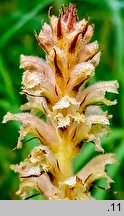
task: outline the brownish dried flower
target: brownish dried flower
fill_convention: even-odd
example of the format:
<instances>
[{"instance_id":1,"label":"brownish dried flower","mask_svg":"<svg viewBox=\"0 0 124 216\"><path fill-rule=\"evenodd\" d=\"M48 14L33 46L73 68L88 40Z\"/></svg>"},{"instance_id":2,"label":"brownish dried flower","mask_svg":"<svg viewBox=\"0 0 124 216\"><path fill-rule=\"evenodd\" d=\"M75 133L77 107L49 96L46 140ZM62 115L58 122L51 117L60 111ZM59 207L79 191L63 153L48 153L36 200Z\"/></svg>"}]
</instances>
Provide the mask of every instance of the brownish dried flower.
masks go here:
<instances>
[{"instance_id":1,"label":"brownish dried flower","mask_svg":"<svg viewBox=\"0 0 124 216\"><path fill-rule=\"evenodd\" d=\"M116 101L110 101L104 97L107 92L118 93L117 89L118 85L117 81L99 82L85 89L85 84L90 78L94 76L95 68L99 63L101 53L97 41L90 43L94 30L94 25L90 25L85 19L78 21L75 5L71 4L67 7L63 7L58 17L49 15L50 25L44 24L40 33L36 37L39 43L46 53L46 61L37 57L27 56L21 55L21 62L20 67L25 69L22 80L23 88L22 92L27 95L28 102L20 108L25 111L31 110L31 113L25 112L18 114L14 114L8 113L4 118L4 122L11 120L16 120L21 122L20 136L18 140L17 148L21 148L23 139L27 134L31 134L39 139L40 144L32 150L30 156L18 165L12 165L11 168L20 174L21 185L17 194L22 196L23 199L27 197L30 189L34 188L44 195L48 199L63 199L68 200L87 199L91 199L90 190L91 184L97 179L105 177L107 180L107 184L106 188L109 188L112 181L107 175L105 171L106 164L110 164L116 161L113 154L103 154L94 158L87 164L75 175L73 174L72 161L74 157L78 154L81 148L80 142L94 142L96 150L105 153L101 145L101 138L109 133L108 125L110 116L105 112L103 112L98 102L106 104L107 106L116 104ZM36 116L39 111L43 112L47 116L45 121Z\"/></svg>"}]
</instances>

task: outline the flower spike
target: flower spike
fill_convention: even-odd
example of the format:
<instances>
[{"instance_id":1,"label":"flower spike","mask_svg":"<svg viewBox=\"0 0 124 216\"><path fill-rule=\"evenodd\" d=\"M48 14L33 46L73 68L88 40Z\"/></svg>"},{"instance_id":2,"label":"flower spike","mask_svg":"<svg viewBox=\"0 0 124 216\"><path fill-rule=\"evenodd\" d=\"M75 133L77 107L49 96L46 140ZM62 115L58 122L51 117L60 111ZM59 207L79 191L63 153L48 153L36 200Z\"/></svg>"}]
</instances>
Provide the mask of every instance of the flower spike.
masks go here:
<instances>
[{"instance_id":1,"label":"flower spike","mask_svg":"<svg viewBox=\"0 0 124 216\"><path fill-rule=\"evenodd\" d=\"M26 111L19 114L13 114L7 113L3 121L4 123L10 120L16 120L21 122L20 133L18 141L17 148L21 148L24 137L30 134L39 141L31 152L28 158L18 164L11 166L11 169L20 174L20 186L17 194L26 200L30 195L30 190L35 189L44 196L47 200L85 200L92 199L90 192L91 186L94 181L101 178L106 178L106 189L108 189L112 180L107 174L105 170L106 165L117 162L113 154L105 154L101 142L102 137L108 135L109 131L109 120L112 116L103 111L100 104L102 103L108 106L116 104L116 101L111 101L106 98L106 92L118 94L118 81L101 81L87 87L86 86L90 78L94 76L96 66L99 64L101 53L99 49L99 45L97 41L91 42L94 31L94 25L90 25L88 20L83 19L79 21L77 15L77 10L75 4L69 4L69 6L63 6L58 17L50 14L51 7L48 13L50 24L44 23L39 34L35 33L38 43L42 47L46 54L46 61L36 56L31 56L21 55L20 65L25 71L22 78L22 93L26 94L28 102L21 106L21 110ZM93 158L74 176L72 164L74 157L79 153L84 142L92 142L96 151L98 151L102 154ZM45 117L45 120L38 117L41 111Z\"/></svg>"}]
</instances>

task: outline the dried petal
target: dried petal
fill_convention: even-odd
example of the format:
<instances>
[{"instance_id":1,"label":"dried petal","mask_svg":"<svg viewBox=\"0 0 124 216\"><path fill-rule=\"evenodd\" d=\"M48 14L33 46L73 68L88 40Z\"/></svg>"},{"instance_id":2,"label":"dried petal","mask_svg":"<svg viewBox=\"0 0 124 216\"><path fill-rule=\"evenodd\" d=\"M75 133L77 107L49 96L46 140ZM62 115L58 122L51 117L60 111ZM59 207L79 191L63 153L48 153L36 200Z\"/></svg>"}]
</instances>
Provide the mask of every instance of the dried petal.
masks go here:
<instances>
[{"instance_id":1,"label":"dried petal","mask_svg":"<svg viewBox=\"0 0 124 216\"><path fill-rule=\"evenodd\" d=\"M94 55L96 56L92 56L94 57L90 59L89 61L92 65L93 63L94 68L95 67L99 64L100 60L101 52L99 52Z\"/></svg>"},{"instance_id":2,"label":"dried petal","mask_svg":"<svg viewBox=\"0 0 124 216\"><path fill-rule=\"evenodd\" d=\"M63 97L59 100L61 101L59 101L53 106L53 110L57 110L67 108L71 106L72 105L78 108L79 108L80 103L75 100L75 99L70 97L66 95L66 96Z\"/></svg>"},{"instance_id":3,"label":"dried petal","mask_svg":"<svg viewBox=\"0 0 124 216\"><path fill-rule=\"evenodd\" d=\"M85 184L86 188L89 188L92 182L96 181L98 179L102 178L106 178L107 182L106 189L110 187L110 183L114 181L106 174L105 170L105 166L108 164L116 163L116 160L114 155L112 154L103 154L105 155L101 155L97 156L94 158L83 167L77 174L78 178L80 178L81 179L83 184Z\"/></svg>"},{"instance_id":4,"label":"dried petal","mask_svg":"<svg viewBox=\"0 0 124 216\"><path fill-rule=\"evenodd\" d=\"M80 91L77 97L77 100L81 102L81 110L82 110L87 106L94 103L98 102L102 102L106 104L107 105L114 105L116 103L116 99L115 101L110 101L105 98L106 91L107 92L118 93L117 89L118 87L118 82L116 81L109 81L105 82L106 81L102 82L99 82L87 88L82 92L83 91Z\"/></svg>"},{"instance_id":5,"label":"dried petal","mask_svg":"<svg viewBox=\"0 0 124 216\"><path fill-rule=\"evenodd\" d=\"M87 61L93 58L96 54L98 52L99 46L97 41L94 41L94 42L87 44L83 46L82 47L81 51L80 52L80 62L85 61Z\"/></svg>"},{"instance_id":6,"label":"dried petal","mask_svg":"<svg viewBox=\"0 0 124 216\"><path fill-rule=\"evenodd\" d=\"M50 52L49 51L54 45L54 41L52 35L52 30L50 26L51 25L49 25L45 23L44 23L43 27L40 33L38 34L40 35L36 35L36 37L38 41L38 42L43 48L46 52Z\"/></svg>"},{"instance_id":7,"label":"dried petal","mask_svg":"<svg viewBox=\"0 0 124 216\"><path fill-rule=\"evenodd\" d=\"M26 198L29 191L29 190L33 188L37 190L44 195L46 199L50 199L50 197L52 197L54 193L55 188L51 182L49 176L46 174L42 174L41 176L37 177L26 178L21 180L21 184L19 190L16 194L19 195L21 195L24 200Z\"/></svg>"},{"instance_id":8,"label":"dried petal","mask_svg":"<svg viewBox=\"0 0 124 216\"><path fill-rule=\"evenodd\" d=\"M20 139L24 138L24 136L28 134L32 134L39 138L41 141L42 142L51 147L52 145L52 148L55 148L56 140L57 139L56 134L54 130L51 125L49 125L40 119L32 115L33 114L25 113L15 114L7 113L5 117L4 118L3 123L7 122L9 120L16 120L21 122L23 126L21 130ZM22 145L20 143L21 140L19 140L17 147L18 148L22 147Z\"/></svg>"},{"instance_id":9,"label":"dried petal","mask_svg":"<svg viewBox=\"0 0 124 216\"><path fill-rule=\"evenodd\" d=\"M22 84L24 85L23 89L27 94L37 96L44 96L52 102L56 100L54 99L57 99L56 90L55 92L56 85L55 78L53 73L49 65L43 60L37 57L34 57L21 55L21 62L20 67L26 69L25 73L23 75L23 79Z\"/></svg>"},{"instance_id":10,"label":"dried petal","mask_svg":"<svg viewBox=\"0 0 124 216\"><path fill-rule=\"evenodd\" d=\"M38 57L34 56L29 56L21 55L20 60L20 68L24 68L26 70L31 71L29 72L38 71L40 73L42 73L46 75L49 79L50 82L54 84L55 82L54 74L53 73L48 63L42 59Z\"/></svg>"},{"instance_id":11,"label":"dried petal","mask_svg":"<svg viewBox=\"0 0 124 216\"><path fill-rule=\"evenodd\" d=\"M84 140L90 142L88 141L93 141L95 145L96 150L99 151L103 152L103 149L100 144L101 144L100 141L103 136L108 134L109 131L107 125L109 125L108 115L102 113L98 115L94 115L90 114L85 116L85 120L81 122L80 123L76 128L76 133L73 139L73 141L75 144L76 145L82 141Z\"/></svg>"},{"instance_id":12,"label":"dried petal","mask_svg":"<svg viewBox=\"0 0 124 216\"><path fill-rule=\"evenodd\" d=\"M87 44L91 39L94 33L94 25L89 25L85 34L83 38L84 45L85 44Z\"/></svg>"},{"instance_id":13,"label":"dried petal","mask_svg":"<svg viewBox=\"0 0 124 216\"><path fill-rule=\"evenodd\" d=\"M70 117L68 114L65 118L61 113L58 113L55 118L57 123L56 122L57 128L64 128L70 125L71 121Z\"/></svg>"},{"instance_id":14,"label":"dried petal","mask_svg":"<svg viewBox=\"0 0 124 216\"><path fill-rule=\"evenodd\" d=\"M50 112L50 111L47 104L46 99L42 97L38 98L39 97L30 97L29 95L28 100L30 102L25 103L27 104L21 105L20 109L24 111L31 110L33 114L36 114L38 111L43 112L48 115Z\"/></svg>"},{"instance_id":15,"label":"dried petal","mask_svg":"<svg viewBox=\"0 0 124 216\"><path fill-rule=\"evenodd\" d=\"M77 91L79 87L85 83L90 77L94 75L94 67L91 63L85 62L78 64L74 69L71 74L70 79L68 85L69 90L75 90Z\"/></svg>"},{"instance_id":16,"label":"dried petal","mask_svg":"<svg viewBox=\"0 0 124 216\"><path fill-rule=\"evenodd\" d=\"M95 145L96 152L97 151L104 153L104 150L101 146L101 139L106 136L110 133L110 130L108 126L106 125L100 125L96 124L98 125L92 125L91 130L90 129L89 134L88 141L93 142Z\"/></svg>"}]
</instances>

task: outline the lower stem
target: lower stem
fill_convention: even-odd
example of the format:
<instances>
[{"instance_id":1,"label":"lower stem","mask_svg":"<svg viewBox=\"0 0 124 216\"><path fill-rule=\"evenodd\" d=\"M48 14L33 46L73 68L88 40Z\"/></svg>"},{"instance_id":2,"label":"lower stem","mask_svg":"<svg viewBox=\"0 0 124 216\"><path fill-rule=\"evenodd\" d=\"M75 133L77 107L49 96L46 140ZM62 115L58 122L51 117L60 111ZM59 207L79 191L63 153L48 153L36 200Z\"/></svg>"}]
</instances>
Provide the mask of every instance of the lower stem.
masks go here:
<instances>
[{"instance_id":1,"label":"lower stem","mask_svg":"<svg viewBox=\"0 0 124 216\"><path fill-rule=\"evenodd\" d=\"M58 155L58 162L60 170L60 181L63 181L67 179L73 175L72 162L73 154L71 146L73 145L69 144L64 140L60 145Z\"/></svg>"}]
</instances>

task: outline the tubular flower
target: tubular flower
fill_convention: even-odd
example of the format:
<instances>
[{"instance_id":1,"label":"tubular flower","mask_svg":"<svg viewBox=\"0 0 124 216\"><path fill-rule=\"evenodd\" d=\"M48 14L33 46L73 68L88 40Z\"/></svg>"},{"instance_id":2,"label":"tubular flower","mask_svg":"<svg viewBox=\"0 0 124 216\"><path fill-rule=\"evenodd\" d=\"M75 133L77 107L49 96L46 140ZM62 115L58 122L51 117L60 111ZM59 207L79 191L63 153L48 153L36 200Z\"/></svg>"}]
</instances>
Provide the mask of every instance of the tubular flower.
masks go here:
<instances>
[{"instance_id":1,"label":"tubular flower","mask_svg":"<svg viewBox=\"0 0 124 216\"><path fill-rule=\"evenodd\" d=\"M19 173L21 182L20 187L17 193L24 199L29 195L30 189L36 189L48 199L83 200L92 199L90 192L90 187L93 182L100 178L106 178L107 182L106 188L109 188L112 181L110 177L106 175L105 168L106 164L116 163L116 161L113 154L103 154L95 157L89 162L74 176L72 164L73 159L80 151L82 142L93 142L97 152L105 153L101 145L101 138L109 133L109 115L101 109L100 104L111 105L116 104L116 101L111 101L106 98L106 92L118 93L118 85L117 81L102 81L85 88L85 84L90 78L94 76L95 68L99 63L101 52L100 53L98 42L90 42L94 32L94 25L90 25L85 19L79 21L77 17L75 5L71 4L67 7L63 7L58 17L49 14L50 25L44 24L39 34L35 33L38 43L42 47L46 54L46 60L36 57L21 55L21 60L20 67L25 70L22 80L22 93L26 94L28 102L20 107L24 112L17 114L8 113L4 118L3 122L10 120L16 120L21 122L20 135L18 140L17 149L22 147L24 137L29 134L38 138L38 145L33 149L28 158L19 164L10 166L14 171ZM43 112L46 117L45 121L38 117L38 112Z\"/></svg>"}]
</instances>

